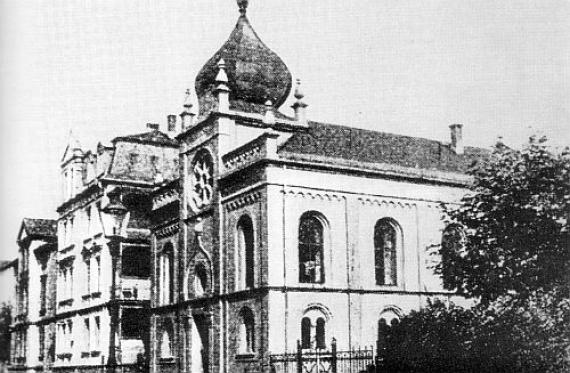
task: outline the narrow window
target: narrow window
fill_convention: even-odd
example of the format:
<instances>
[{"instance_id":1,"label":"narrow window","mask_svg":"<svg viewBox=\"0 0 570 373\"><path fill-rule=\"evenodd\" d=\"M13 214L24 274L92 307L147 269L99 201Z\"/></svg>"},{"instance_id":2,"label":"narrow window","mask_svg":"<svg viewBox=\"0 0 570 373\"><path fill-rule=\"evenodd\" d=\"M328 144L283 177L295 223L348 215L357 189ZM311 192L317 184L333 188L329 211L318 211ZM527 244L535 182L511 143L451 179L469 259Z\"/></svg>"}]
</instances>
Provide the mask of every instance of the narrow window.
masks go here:
<instances>
[{"instance_id":1,"label":"narrow window","mask_svg":"<svg viewBox=\"0 0 570 373\"><path fill-rule=\"evenodd\" d=\"M254 285L254 234L252 221L249 217L243 216L238 223L237 232L237 239L238 243L237 258L238 264L237 268L239 289L252 288Z\"/></svg>"},{"instance_id":2,"label":"narrow window","mask_svg":"<svg viewBox=\"0 0 570 373\"><path fill-rule=\"evenodd\" d=\"M397 231L395 226L389 219L381 219L376 224L374 231L375 261L375 269L376 285L397 285Z\"/></svg>"},{"instance_id":3,"label":"narrow window","mask_svg":"<svg viewBox=\"0 0 570 373\"><path fill-rule=\"evenodd\" d=\"M324 283L323 255L323 224L317 217L311 214L304 214L300 220L298 237L299 245L299 282L304 283Z\"/></svg>"},{"instance_id":4,"label":"narrow window","mask_svg":"<svg viewBox=\"0 0 570 373\"><path fill-rule=\"evenodd\" d=\"M319 317L316 322L316 347L320 349L322 349L326 348L325 335L325 319L321 317Z\"/></svg>"},{"instance_id":5,"label":"narrow window","mask_svg":"<svg viewBox=\"0 0 570 373\"><path fill-rule=\"evenodd\" d=\"M171 358L173 355L172 347L173 327L171 320L166 320L163 324L163 328L160 341L160 358Z\"/></svg>"},{"instance_id":6,"label":"narrow window","mask_svg":"<svg viewBox=\"0 0 570 373\"><path fill-rule=\"evenodd\" d=\"M252 311L248 308L244 308L241 312L241 317L239 329L239 351L242 353L253 353L255 350L255 331L254 316Z\"/></svg>"},{"instance_id":7,"label":"narrow window","mask_svg":"<svg viewBox=\"0 0 570 373\"><path fill-rule=\"evenodd\" d=\"M167 304L172 303L173 299L173 279L174 275L173 270L173 245L170 243L166 243L164 247L163 251L160 256L160 269L159 267L160 275L159 293L161 304Z\"/></svg>"},{"instance_id":8,"label":"narrow window","mask_svg":"<svg viewBox=\"0 0 570 373\"><path fill-rule=\"evenodd\" d=\"M311 319L307 317L304 317L301 322L301 346L303 349L307 349L311 348Z\"/></svg>"},{"instance_id":9,"label":"narrow window","mask_svg":"<svg viewBox=\"0 0 570 373\"><path fill-rule=\"evenodd\" d=\"M196 297L199 297L204 295L208 288L208 283L206 270L203 265L199 265L195 267L194 282L194 293Z\"/></svg>"},{"instance_id":10,"label":"narrow window","mask_svg":"<svg viewBox=\"0 0 570 373\"><path fill-rule=\"evenodd\" d=\"M83 339L84 343L84 347L82 352L89 352L91 348L90 343L90 338L91 334L90 329L90 321L87 317L84 320L84 334Z\"/></svg>"}]
</instances>

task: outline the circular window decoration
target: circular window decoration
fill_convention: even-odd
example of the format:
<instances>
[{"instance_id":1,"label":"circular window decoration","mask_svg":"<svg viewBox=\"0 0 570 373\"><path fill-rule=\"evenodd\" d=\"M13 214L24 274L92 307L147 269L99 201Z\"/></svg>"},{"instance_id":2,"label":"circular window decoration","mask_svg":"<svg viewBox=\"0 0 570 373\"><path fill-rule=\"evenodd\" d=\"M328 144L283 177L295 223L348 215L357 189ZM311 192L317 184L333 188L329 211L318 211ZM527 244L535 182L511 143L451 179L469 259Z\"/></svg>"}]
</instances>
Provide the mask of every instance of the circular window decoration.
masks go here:
<instances>
[{"instance_id":1,"label":"circular window decoration","mask_svg":"<svg viewBox=\"0 0 570 373\"><path fill-rule=\"evenodd\" d=\"M213 162L212 158L208 152L202 150L196 157L190 170L192 183L191 188L190 202L195 209L201 209L210 203L213 197Z\"/></svg>"}]
</instances>

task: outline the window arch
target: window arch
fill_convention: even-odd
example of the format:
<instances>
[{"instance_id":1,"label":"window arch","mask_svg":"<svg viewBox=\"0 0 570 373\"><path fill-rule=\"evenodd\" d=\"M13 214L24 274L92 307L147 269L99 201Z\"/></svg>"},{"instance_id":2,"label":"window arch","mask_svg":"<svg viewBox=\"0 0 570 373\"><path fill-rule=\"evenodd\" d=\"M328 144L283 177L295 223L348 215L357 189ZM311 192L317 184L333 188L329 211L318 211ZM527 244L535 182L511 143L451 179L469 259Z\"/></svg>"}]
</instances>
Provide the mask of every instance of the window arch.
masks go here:
<instances>
[{"instance_id":1,"label":"window arch","mask_svg":"<svg viewBox=\"0 0 570 373\"><path fill-rule=\"evenodd\" d=\"M239 338L239 344L238 349L240 353L253 353L255 350L255 328L254 315L250 308L246 307L241 310L240 315L240 321L238 334Z\"/></svg>"},{"instance_id":2,"label":"window arch","mask_svg":"<svg viewBox=\"0 0 570 373\"><path fill-rule=\"evenodd\" d=\"M326 349L327 325L331 316L321 306L313 305L305 312L301 320L301 348L306 349Z\"/></svg>"},{"instance_id":3,"label":"window arch","mask_svg":"<svg viewBox=\"0 0 570 373\"><path fill-rule=\"evenodd\" d=\"M398 279L398 249L399 241L399 228L396 222L391 219L385 218L379 220L376 224L374 230L375 265L375 276L377 285L397 285Z\"/></svg>"},{"instance_id":4,"label":"window arch","mask_svg":"<svg viewBox=\"0 0 570 373\"><path fill-rule=\"evenodd\" d=\"M164 246L162 251L159 256L159 296L160 304L167 304L172 303L173 299L174 266L173 258L174 250L172 243L168 242Z\"/></svg>"},{"instance_id":5,"label":"window arch","mask_svg":"<svg viewBox=\"0 0 570 373\"><path fill-rule=\"evenodd\" d=\"M314 212L307 212L302 215L300 219L298 232L299 278L299 282L304 283L324 283L324 224L322 219Z\"/></svg>"},{"instance_id":6,"label":"window arch","mask_svg":"<svg viewBox=\"0 0 570 373\"><path fill-rule=\"evenodd\" d=\"M249 216L245 215L240 218L240 219L237 225L237 248L236 252L237 260L237 289L244 289L254 287L255 280L254 273L255 268L254 253L254 232L252 220Z\"/></svg>"},{"instance_id":7,"label":"window arch","mask_svg":"<svg viewBox=\"0 0 570 373\"><path fill-rule=\"evenodd\" d=\"M377 338L377 346L379 353L384 353L386 348L390 342L388 339L389 337L389 332L392 327L399 324L401 316L399 311L391 307L384 310L381 314L378 321Z\"/></svg>"}]
</instances>

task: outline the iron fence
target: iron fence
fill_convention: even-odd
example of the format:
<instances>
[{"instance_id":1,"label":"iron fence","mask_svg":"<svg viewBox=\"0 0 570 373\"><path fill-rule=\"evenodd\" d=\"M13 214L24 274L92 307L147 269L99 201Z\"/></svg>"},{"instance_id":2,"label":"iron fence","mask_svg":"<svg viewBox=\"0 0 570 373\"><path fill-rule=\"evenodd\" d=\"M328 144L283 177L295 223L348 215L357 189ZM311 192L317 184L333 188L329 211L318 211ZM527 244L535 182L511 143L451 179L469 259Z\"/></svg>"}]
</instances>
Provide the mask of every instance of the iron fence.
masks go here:
<instances>
[{"instance_id":1,"label":"iron fence","mask_svg":"<svg viewBox=\"0 0 570 373\"><path fill-rule=\"evenodd\" d=\"M292 353L276 354L270 356L270 361L272 373L364 373L375 372L375 356L373 348L361 348L338 352L335 339L333 338L330 349L315 348L309 349L302 348L300 342L297 343L297 351Z\"/></svg>"}]
</instances>

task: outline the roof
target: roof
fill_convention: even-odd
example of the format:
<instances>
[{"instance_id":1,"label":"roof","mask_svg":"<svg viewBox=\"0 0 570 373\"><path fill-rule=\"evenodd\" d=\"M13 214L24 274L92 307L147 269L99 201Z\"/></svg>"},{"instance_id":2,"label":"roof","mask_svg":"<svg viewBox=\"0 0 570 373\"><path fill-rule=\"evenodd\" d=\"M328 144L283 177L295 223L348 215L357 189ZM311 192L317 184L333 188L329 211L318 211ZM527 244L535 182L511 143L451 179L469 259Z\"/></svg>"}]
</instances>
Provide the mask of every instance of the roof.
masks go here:
<instances>
[{"instance_id":1,"label":"roof","mask_svg":"<svg viewBox=\"0 0 570 373\"><path fill-rule=\"evenodd\" d=\"M9 268L11 268L15 266L17 262L17 259L13 260L0 260L0 271L3 271Z\"/></svg>"},{"instance_id":2,"label":"roof","mask_svg":"<svg viewBox=\"0 0 570 373\"><path fill-rule=\"evenodd\" d=\"M28 236L39 236L46 237L55 238L57 234L57 224L56 220L46 219L40 219L24 218L22 224L25 231Z\"/></svg>"},{"instance_id":3,"label":"roof","mask_svg":"<svg viewBox=\"0 0 570 373\"><path fill-rule=\"evenodd\" d=\"M214 92L216 85L216 77L219 70L218 63L222 58L225 62L230 92L230 108L238 111L260 113L264 113L266 109L264 105L269 99L275 108L279 108L285 101L289 95L292 85L292 77L290 71L280 57L263 43L249 22L245 14L248 1L239 1L241 14L234 29L227 40L222 46L206 63L196 77L195 86L200 106L200 116L210 112L214 106L215 100Z\"/></svg>"},{"instance_id":4,"label":"roof","mask_svg":"<svg viewBox=\"0 0 570 373\"><path fill-rule=\"evenodd\" d=\"M113 143L120 141L133 142L154 145L162 145L176 147L178 146L178 140L171 138L166 134L158 130L152 130L152 131L131 135L117 137L112 140Z\"/></svg>"},{"instance_id":5,"label":"roof","mask_svg":"<svg viewBox=\"0 0 570 373\"><path fill-rule=\"evenodd\" d=\"M465 172L479 161L489 155L490 151L480 148L466 147L462 155L456 154L449 145L434 140L400 135L317 122L310 122L307 132L297 132L280 147L279 152L281 157L294 159L296 155L312 156L342 159L359 162L380 163L391 164L406 167L453 172Z\"/></svg>"}]
</instances>

